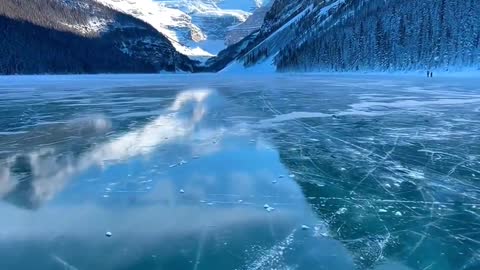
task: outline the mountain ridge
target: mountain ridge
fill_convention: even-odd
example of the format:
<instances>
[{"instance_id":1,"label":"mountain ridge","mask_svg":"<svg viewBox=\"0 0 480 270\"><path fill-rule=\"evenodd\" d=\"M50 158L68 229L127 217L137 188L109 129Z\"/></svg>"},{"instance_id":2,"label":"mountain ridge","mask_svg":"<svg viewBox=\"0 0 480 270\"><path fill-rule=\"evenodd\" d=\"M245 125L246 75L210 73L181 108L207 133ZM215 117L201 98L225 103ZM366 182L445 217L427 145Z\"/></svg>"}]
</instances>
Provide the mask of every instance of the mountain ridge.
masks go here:
<instances>
[{"instance_id":1,"label":"mountain ridge","mask_svg":"<svg viewBox=\"0 0 480 270\"><path fill-rule=\"evenodd\" d=\"M167 39L146 23L125 14L109 9L90 0L83 1L69 0L4 0L0 8L0 38L0 68L0 74L43 74L76 73L150 73L161 71L194 71L194 63L187 57L176 52L172 45Z\"/></svg>"},{"instance_id":2,"label":"mountain ridge","mask_svg":"<svg viewBox=\"0 0 480 270\"><path fill-rule=\"evenodd\" d=\"M375 0L302 0L294 2L283 0L276 0L266 16L262 27L247 38L220 53L208 62L211 70L219 71L234 63L242 66L246 69L263 64L264 61L271 61L272 68L278 71L384 71L407 70L424 70L428 69L445 70L480 69L480 15L480 5L475 5L475 0L460 0L444 1L427 0L420 3L412 0L393 1ZM466 14L460 18L455 18L459 14Z\"/></svg>"},{"instance_id":3,"label":"mountain ridge","mask_svg":"<svg viewBox=\"0 0 480 270\"><path fill-rule=\"evenodd\" d=\"M161 71L178 72L216 72L228 70L244 71L265 68L273 71L288 72L332 71L336 72L367 71L379 72L394 71L433 70L441 71L480 70L480 7L475 0L425 0L421 2L410 0L393 1L377 0L279 0L271 1L250 0L241 2L229 0L139 0L4 0L0 7L0 56L0 74L75 73L152 73ZM226 43L231 45L216 53ZM214 53L206 52L208 46Z\"/></svg>"},{"instance_id":4,"label":"mountain ridge","mask_svg":"<svg viewBox=\"0 0 480 270\"><path fill-rule=\"evenodd\" d=\"M214 56L220 50L225 48L225 40L230 28L246 21L247 19L256 8L263 5L263 1L253 0L234 1L230 0L138 0L134 1L126 0L94 0L113 9L130 15L144 21L152 26L158 31L168 38L179 52L193 58L205 58Z\"/></svg>"}]
</instances>

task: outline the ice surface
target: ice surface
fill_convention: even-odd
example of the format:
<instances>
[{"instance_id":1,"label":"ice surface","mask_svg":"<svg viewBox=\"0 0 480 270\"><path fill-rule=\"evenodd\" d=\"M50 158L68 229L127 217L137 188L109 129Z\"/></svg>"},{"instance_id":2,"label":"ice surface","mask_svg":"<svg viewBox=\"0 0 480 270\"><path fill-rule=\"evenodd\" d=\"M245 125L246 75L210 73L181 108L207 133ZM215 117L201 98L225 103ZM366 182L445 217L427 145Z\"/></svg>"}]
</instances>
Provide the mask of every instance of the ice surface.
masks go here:
<instances>
[{"instance_id":1,"label":"ice surface","mask_svg":"<svg viewBox=\"0 0 480 270\"><path fill-rule=\"evenodd\" d=\"M310 227L306 225L302 225L301 227L303 230L307 230L311 228Z\"/></svg>"},{"instance_id":2,"label":"ice surface","mask_svg":"<svg viewBox=\"0 0 480 270\"><path fill-rule=\"evenodd\" d=\"M34 266L47 269L52 263L84 270L93 264L102 269L145 269L153 265L159 268L200 269L436 269L444 270L478 269L480 254L480 139L479 134L480 80L473 78L438 77L431 79L415 76L292 75L285 74L264 77L192 76L36 76L0 78L0 126L0 216L0 269L30 269L33 262L18 258L35 255ZM115 239L100 238L106 227L115 232Z\"/></svg>"}]
</instances>

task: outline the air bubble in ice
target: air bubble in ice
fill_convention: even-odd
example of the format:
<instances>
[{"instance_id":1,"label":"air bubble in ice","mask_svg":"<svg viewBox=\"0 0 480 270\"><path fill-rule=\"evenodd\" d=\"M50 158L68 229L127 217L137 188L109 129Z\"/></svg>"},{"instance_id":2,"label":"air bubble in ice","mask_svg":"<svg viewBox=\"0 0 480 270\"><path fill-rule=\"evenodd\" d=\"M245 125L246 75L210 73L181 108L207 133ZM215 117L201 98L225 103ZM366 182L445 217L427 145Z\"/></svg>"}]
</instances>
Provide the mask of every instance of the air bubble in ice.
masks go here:
<instances>
[{"instance_id":1,"label":"air bubble in ice","mask_svg":"<svg viewBox=\"0 0 480 270\"><path fill-rule=\"evenodd\" d=\"M267 204L265 204L264 207L267 212L271 212L275 210L275 209Z\"/></svg>"}]
</instances>

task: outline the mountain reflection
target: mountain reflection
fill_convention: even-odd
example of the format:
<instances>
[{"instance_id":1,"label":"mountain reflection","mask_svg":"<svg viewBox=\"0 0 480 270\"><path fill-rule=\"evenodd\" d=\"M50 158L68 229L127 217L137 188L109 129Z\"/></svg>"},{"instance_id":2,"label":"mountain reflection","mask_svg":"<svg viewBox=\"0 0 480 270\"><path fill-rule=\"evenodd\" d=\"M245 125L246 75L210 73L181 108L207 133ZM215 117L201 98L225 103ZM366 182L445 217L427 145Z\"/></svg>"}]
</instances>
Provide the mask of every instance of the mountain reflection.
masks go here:
<instances>
[{"instance_id":1,"label":"mountain reflection","mask_svg":"<svg viewBox=\"0 0 480 270\"><path fill-rule=\"evenodd\" d=\"M170 106L164 113L142 127L129 132L117 138L112 139L74 154L65 154L61 145L57 144L73 134L85 140L90 136L104 135L109 129L109 120L102 117L79 121L72 121L75 125L71 124L57 125L48 128L49 140L40 142L33 140L30 142L36 144L49 145L37 150L12 155L4 158L0 167L0 197L4 200L26 209L37 209L45 202L53 198L55 194L62 190L71 177L93 166L106 166L123 161L136 156L149 154L157 147L163 144L167 144L177 139L191 134L195 127L204 117L208 107L207 99L212 96L213 92L209 90L193 90L181 92ZM36 134L28 134L25 136L34 138ZM41 133L47 131L34 131Z\"/></svg>"}]
</instances>

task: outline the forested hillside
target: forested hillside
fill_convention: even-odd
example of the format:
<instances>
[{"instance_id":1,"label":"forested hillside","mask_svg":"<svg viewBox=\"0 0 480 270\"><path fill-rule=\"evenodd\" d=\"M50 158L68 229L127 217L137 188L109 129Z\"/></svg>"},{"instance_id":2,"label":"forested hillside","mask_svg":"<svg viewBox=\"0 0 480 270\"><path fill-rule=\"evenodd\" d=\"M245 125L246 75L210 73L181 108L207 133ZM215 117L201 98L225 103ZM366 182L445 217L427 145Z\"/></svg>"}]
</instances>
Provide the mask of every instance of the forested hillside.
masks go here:
<instances>
[{"instance_id":1,"label":"forested hillside","mask_svg":"<svg viewBox=\"0 0 480 270\"><path fill-rule=\"evenodd\" d=\"M294 2L286 0L275 0L269 10L266 14L261 28L247 36L242 40L230 46L226 49L220 52L217 56L207 61L207 70L212 71L220 71L233 61L238 61L242 62L247 66L253 65L262 60L270 53L275 52L275 48L279 49L292 41L291 39L295 38L293 34L289 34L289 28L286 27L289 21L297 17L307 7L308 1L302 1Z\"/></svg>"},{"instance_id":2,"label":"forested hillside","mask_svg":"<svg viewBox=\"0 0 480 270\"><path fill-rule=\"evenodd\" d=\"M3 0L0 4L0 74L74 73L89 73L154 72L163 70L174 71L182 70L191 71L194 67L190 60L176 51L168 40L149 25L132 17L112 10L90 0Z\"/></svg>"},{"instance_id":3,"label":"forested hillside","mask_svg":"<svg viewBox=\"0 0 480 270\"><path fill-rule=\"evenodd\" d=\"M238 63L246 68L253 67L266 61L279 71L347 71L450 70L480 70L480 0L297 0L277 0L266 8L262 26L251 34L221 52L201 67L175 49L170 40L150 24L101 4L96 0L3 0L0 4L0 74L67 73L98 73L180 71L194 72L201 71L218 72L233 63ZM239 30L248 32L252 29L246 24ZM263 19L256 21L252 17L256 29Z\"/></svg>"},{"instance_id":4,"label":"forested hillside","mask_svg":"<svg viewBox=\"0 0 480 270\"><path fill-rule=\"evenodd\" d=\"M221 53L209 63L214 70L220 70L231 62L239 62L247 68L269 60L280 71L383 71L435 69L440 70L480 69L480 1L476 0L357 0L301 0L297 1L277 0L268 13L260 30Z\"/></svg>"},{"instance_id":5,"label":"forested hillside","mask_svg":"<svg viewBox=\"0 0 480 270\"><path fill-rule=\"evenodd\" d=\"M279 70L378 70L461 69L467 67L476 69L480 68L480 0L426 0L420 1L412 0L392 1L374 0L370 1L360 0L351 0L344 3L341 8L321 21L309 18L313 22L311 27L306 27L298 30L306 34L301 36L304 41L299 44L291 44L282 50L275 59Z\"/></svg>"}]
</instances>

